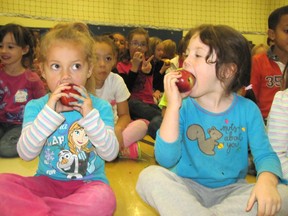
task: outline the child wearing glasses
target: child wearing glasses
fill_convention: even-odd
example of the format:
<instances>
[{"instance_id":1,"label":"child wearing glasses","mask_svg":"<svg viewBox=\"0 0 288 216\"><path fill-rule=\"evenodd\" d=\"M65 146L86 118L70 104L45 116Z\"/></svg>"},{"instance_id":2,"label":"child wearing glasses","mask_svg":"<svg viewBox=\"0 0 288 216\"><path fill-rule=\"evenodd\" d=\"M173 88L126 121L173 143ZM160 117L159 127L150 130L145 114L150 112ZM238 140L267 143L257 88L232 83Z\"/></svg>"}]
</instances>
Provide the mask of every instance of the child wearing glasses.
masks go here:
<instances>
[{"instance_id":1,"label":"child wearing glasses","mask_svg":"<svg viewBox=\"0 0 288 216\"><path fill-rule=\"evenodd\" d=\"M141 28L135 28L129 32L127 37L128 43L128 48L130 56L130 61L126 62L117 62L117 69L119 73L123 78L131 94L128 104L129 104L130 115L132 119L145 119L149 121L158 116L161 116L161 110L154 101L153 96L153 79L152 66L150 62L153 58L153 55L147 58L146 54L149 48L149 34L145 29Z\"/></svg>"}]
</instances>

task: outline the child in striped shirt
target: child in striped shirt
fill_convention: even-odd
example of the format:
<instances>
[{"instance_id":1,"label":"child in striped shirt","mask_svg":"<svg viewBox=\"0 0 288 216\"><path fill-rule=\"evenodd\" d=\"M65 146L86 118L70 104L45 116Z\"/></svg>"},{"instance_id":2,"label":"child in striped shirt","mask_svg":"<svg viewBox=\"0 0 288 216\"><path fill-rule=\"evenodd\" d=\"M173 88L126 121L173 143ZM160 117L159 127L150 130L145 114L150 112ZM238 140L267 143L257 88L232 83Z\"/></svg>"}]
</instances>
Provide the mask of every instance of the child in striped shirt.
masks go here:
<instances>
[{"instance_id":1,"label":"child in striped shirt","mask_svg":"<svg viewBox=\"0 0 288 216\"><path fill-rule=\"evenodd\" d=\"M271 107L268 119L267 126L268 135L272 146L274 150L277 154L280 160L282 168L284 183L288 184L288 114L288 73L288 64L287 62L283 73L281 86L281 90L276 93Z\"/></svg>"},{"instance_id":2,"label":"child in striped shirt","mask_svg":"<svg viewBox=\"0 0 288 216\"><path fill-rule=\"evenodd\" d=\"M49 31L41 40L38 59L41 72L46 81L50 92L41 98L29 101L25 108L22 133L17 145L19 156L24 160L28 161L38 157L39 161L38 168L35 176L27 177L11 174L0 174L0 209L1 215L92 215L113 215L116 208L116 200L105 173L105 161L112 161L118 156L119 145L114 132L114 121L112 108L108 102L93 95L95 88L94 79L91 78L92 74L94 54L94 41L87 26L82 23L68 23L66 24L59 24ZM77 100L65 104L60 101L63 96ZM62 91L72 88L78 93L66 93ZM69 84L77 84L70 88Z\"/></svg>"}]
</instances>

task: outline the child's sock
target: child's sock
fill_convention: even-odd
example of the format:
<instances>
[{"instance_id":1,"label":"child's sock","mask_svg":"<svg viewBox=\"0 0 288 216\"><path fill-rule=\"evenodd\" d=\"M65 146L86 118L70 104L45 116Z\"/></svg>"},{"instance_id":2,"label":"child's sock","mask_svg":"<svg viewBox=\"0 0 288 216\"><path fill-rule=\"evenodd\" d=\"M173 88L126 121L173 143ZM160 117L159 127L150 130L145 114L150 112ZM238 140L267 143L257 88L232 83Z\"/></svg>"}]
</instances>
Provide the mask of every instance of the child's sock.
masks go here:
<instances>
[{"instance_id":1,"label":"child's sock","mask_svg":"<svg viewBox=\"0 0 288 216\"><path fill-rule=\"evenodd\" d=\"M129 147L123 149L123 150L119 152L119 157L122 158L131 159L136 160L141 158L141 154L140 143L138 142L134 142L136 143L132 143Z\"/></svg>"}]
</instances>

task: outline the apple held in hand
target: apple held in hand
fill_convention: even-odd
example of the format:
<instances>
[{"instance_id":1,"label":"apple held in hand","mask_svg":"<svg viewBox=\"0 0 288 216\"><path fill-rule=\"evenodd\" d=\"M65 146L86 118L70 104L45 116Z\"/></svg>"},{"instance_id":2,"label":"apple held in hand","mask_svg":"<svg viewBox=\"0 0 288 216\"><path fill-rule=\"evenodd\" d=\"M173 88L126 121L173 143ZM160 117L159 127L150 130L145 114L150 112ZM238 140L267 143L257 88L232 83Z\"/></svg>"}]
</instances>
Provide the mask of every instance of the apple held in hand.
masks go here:
<instances>
[{"instance_id":1,"label":"apple held in hand","mask_svg":"<svg viewBox=\"0 0 288 216\"><path fill-rule=\"evenodd\" d=\"M68 103L72 102L76 102L78 100L72 97L70 97L62 96L60 99L61 103L66 106L72 106ZM61 92L68 94L69 96L69 93L77 94L80 95L80 93L76 90L73 88L73 86L78 86L75 84L69 84L68 86L72 87L69 89L66 89Z\"/></svg>"},{"instance_id":2,"label":"apple held in hand","mask_svg":"<svg viewBox=\"0 0 288 216\"><path fill-rule=\"evenodd\" d=\"M182 76L179 79L178 77L178 82L176 82L176 84L178 88L180 93L183 93L191 90L194 85L195 81L195 78L193 74L183 69L179 69L179 74L180 72Z\"/></svg>"},{"instance_id":3,"label":"apple held in hand","mask_svg":"<svg viewBox=\"0 0 288 216\"><path fill-rule=\"evenodd\" d=\"M165 66L170 66L171 63L169 59L165 59L164 62Z\"/></svg>"}]
</instances>

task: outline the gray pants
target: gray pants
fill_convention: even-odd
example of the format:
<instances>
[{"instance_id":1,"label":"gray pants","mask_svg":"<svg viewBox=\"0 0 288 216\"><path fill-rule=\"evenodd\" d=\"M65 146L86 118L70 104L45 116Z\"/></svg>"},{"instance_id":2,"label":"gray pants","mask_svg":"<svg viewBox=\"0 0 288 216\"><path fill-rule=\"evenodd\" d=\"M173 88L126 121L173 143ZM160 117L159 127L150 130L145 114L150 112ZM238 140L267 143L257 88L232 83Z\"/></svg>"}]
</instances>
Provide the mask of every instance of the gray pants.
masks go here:
<instances>
[{"instance_id":1,"label":"gray pants","mask_svg":"<svg viewBox=\"0 0 288 216\"><path fill-rule=\"evenodd\" d=\"M20 136L21 135L22 125L12 125L0 123L0 157L17 157L18 155L16 147Z\"/></svg>"},{"instance_id":2,"label":"gray pants","mask_svg":"<svg viewBox=\"0 0 288 216\"><path fill-rule=\"evenodd\" d=\"M189 216L193 215L202 216L233 216L246 215L253 216L257 215L257 203L254 204L253 209L249 212L245 211L250 194L254 184L249 184L244 180L228 186L214 189L204 187L189 179L181 178L174 173L160 166L150 166L140 173L136 188L138 193L144 201L153 207L159 212L161 216ZM282 199L282 207L281 212L277 215L284 216L288 216L288 187L285 185L279 185L278 189Z\"/></svg>"}]
</instances>

